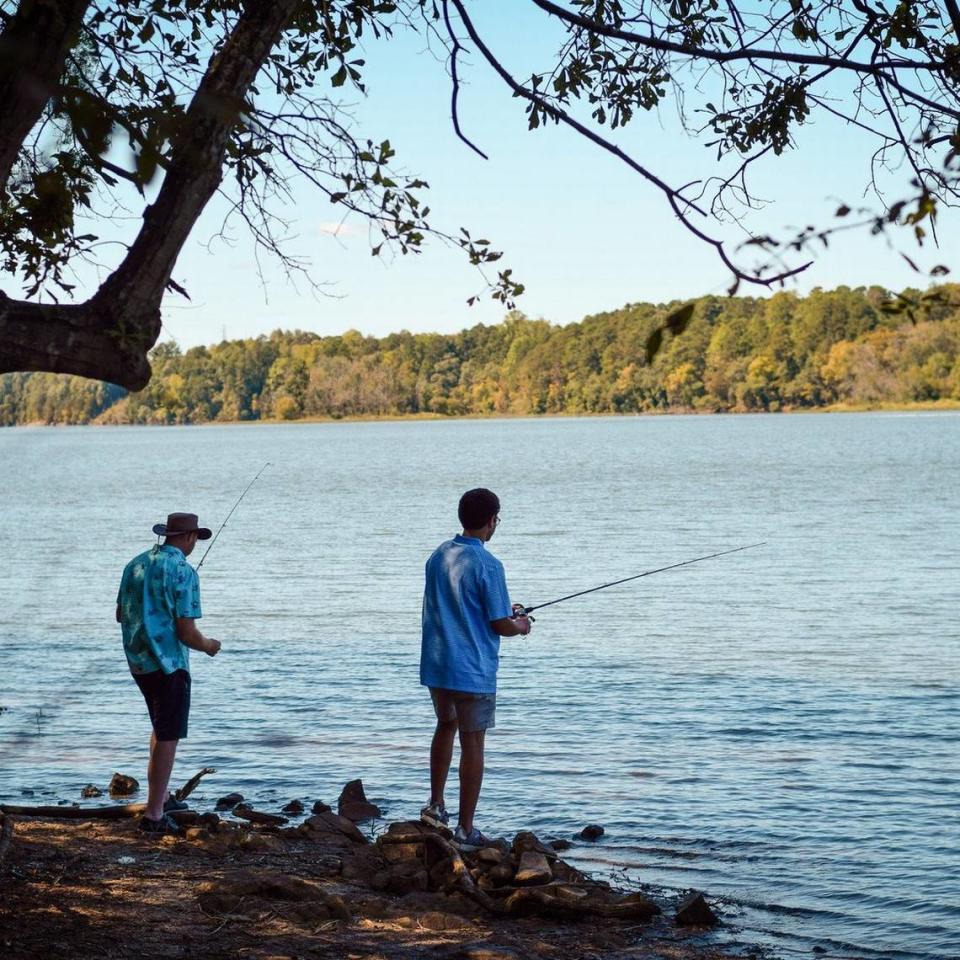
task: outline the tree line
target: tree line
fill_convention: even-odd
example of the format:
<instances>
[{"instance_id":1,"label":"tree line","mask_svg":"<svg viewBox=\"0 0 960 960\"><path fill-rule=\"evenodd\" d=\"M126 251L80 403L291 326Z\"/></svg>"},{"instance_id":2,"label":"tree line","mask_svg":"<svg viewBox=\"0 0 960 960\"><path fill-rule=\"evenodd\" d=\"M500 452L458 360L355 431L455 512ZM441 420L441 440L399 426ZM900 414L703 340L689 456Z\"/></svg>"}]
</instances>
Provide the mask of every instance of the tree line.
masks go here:
<instances>
[{"instance_id":1,"label":"tree line","mask_svg":"<svg viewBox=\"0 0 960 960\"><path fill-rule=\"evenodd\" d=\"M452 335L400 332L378 339L353 331L331 337L296 330L182 350L165 342L152 351L153 380L140 392L74 376L46 373L13 373L0 376L0 424L57 423L169 424L320 417L432 415L454 416L776 411L842 404L872 406L960 399L960 286L944 285L926 293L904 292L919 308L908 317L881 287L814 291L804 298L784 291L767 298L707 296L694 301L692 317L681 336L667 336L662 348L648 362L647 339L679 305L636 303L562 326L512 312L497 326L478 325Z\"/></svg>"}]
</instances>

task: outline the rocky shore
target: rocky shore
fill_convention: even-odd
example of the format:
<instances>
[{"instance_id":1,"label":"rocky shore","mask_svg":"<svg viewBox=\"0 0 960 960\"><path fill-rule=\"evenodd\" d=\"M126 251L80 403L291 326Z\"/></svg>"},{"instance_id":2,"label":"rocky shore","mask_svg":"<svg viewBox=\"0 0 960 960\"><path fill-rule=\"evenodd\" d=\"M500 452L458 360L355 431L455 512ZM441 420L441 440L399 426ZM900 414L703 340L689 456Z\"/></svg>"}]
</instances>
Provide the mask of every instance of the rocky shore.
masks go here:
<instances>
[{"instance_id":1,"label":"rocky shore","mask_svg":"<svg viewBox=\"0 0 960 960\"><path fill-rule=\"evenodd\" d=\"M716 919L703 899L694 893L676 902L656 902L640 892L627 893L583 874L559 856L565 842L545 843L528 830L472 853L462 853L450 843L450 833L416 822L374 823L372 836L319 801L301 822L247 805L239 795L229 795L220 801L221 812L190 810L176 814L183 834L155 839L138 832L138 805L91 808L0 808L0 954L5 958L241 958L255 960L308 957L395 960L431 957L453 960L560 960L668 958L675 960L720 960L726 955L704 943L704 925ZM354 783L338 805L342 811L371 814L370 805ZM292 817L307 812L298 800L287 806Z\"/></svg>"}]
</instances>

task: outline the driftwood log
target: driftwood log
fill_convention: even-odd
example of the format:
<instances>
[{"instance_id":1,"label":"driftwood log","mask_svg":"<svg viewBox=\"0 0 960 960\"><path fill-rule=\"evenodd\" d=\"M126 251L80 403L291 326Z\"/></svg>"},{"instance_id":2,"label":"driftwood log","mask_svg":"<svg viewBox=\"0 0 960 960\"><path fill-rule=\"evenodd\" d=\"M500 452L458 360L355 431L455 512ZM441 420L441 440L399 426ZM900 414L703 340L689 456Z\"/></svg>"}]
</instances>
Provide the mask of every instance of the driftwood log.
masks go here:
<instances>
[{"instance_id":1,"label":"driftwood log","mask_svg":"<svg viewBox=\"0 0 960 960\"><path fill-rule=\"evenodd\" d=\"M120 820L144 815L146 808L145 802L115 805L86 807L62 806L58 805L30 806L7 804L0 804L0 813L59 819L75 819ZM173 794L177 800L183 800L192 793L204 775L216 772L214 768L204 767ZM191 811L175 811L168 814L176 821L182 824L195 822L196 814Z\"/></svg>"}]
</instances>

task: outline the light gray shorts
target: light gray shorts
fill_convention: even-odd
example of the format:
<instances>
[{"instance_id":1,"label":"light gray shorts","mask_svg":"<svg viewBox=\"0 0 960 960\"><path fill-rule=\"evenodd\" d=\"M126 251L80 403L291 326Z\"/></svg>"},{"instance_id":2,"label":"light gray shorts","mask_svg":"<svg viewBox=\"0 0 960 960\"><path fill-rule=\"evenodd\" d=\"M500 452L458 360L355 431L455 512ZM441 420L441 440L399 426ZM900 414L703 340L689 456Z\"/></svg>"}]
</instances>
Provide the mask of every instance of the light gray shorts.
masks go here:
<instances>
[{"instance_id":1,"label":"light gray shorts","mask_svg":"<svg viewBox=\"0 0 960 960\"><path fill-rule=\"evenodd\" d=\"M495 727L496 694L478 694L432 687L430 691L437 719L441 721L456 720L461 731L466 732L476 732Z\"/></svg>"}]
</instances>

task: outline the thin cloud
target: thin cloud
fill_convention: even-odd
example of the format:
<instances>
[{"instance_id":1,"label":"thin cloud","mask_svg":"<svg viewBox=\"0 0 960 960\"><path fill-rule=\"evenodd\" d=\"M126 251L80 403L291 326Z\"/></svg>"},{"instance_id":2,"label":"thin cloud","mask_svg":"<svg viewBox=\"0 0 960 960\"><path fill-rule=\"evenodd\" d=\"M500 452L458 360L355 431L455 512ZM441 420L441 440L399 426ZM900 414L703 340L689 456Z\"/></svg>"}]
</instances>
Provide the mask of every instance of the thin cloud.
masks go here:
<instances>
[{"instance_id":1,"label":"thin cloud","mask_svg":"<svg viewBox=\"0 0 960 960\"><path fill-rule=\"evenodd\" d=\"M360 236L365 232L344 222L321 222L318 226L319 233L326 235L342 238L356 236Z\"/></svg>"}]
</instances>

